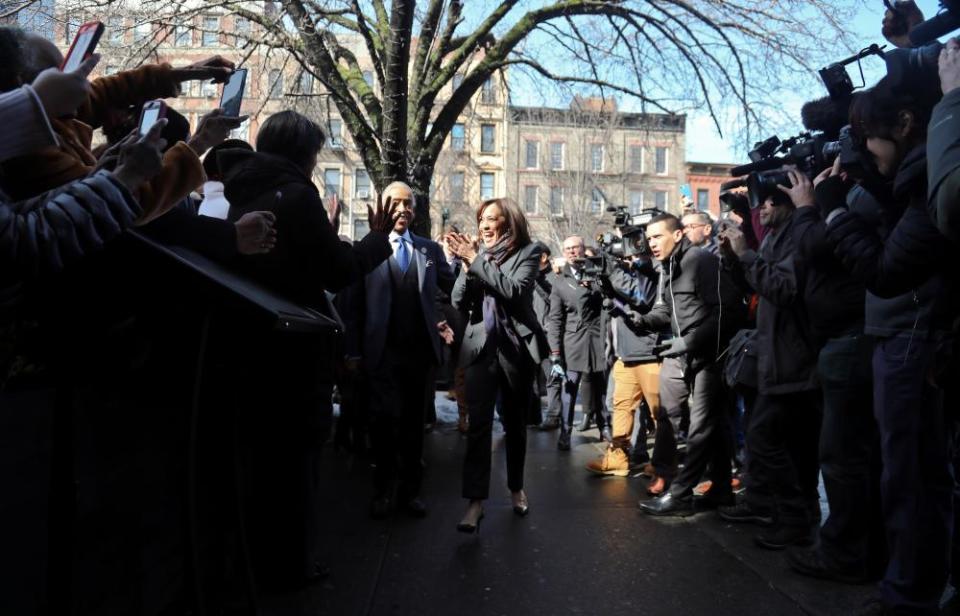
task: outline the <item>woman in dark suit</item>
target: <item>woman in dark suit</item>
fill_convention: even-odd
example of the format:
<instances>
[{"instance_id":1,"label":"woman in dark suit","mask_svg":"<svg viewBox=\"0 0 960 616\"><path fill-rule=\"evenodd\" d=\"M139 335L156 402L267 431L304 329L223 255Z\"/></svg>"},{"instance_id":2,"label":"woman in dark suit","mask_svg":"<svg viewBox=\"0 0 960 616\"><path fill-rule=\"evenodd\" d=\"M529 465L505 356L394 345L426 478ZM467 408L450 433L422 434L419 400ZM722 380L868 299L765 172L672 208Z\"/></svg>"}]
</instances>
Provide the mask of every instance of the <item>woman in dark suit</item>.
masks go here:
<instances>
[{"instance_id":1,"label":"woman in dark suit","mask_svg":"<svg viewBox=\"0 0 960 616\"><path fill-rule=\"evenodd\" d=\"M463 474L463 496L471 502L457 529L462 532L477 532L483 515L483 502L489 495L492 430L495 406L499 399L506 436L508 479L514 513L525 517L529 509L523 486L524 463L526 450L526 414L537 367L540 363L543 334L532 306L533 286L539 270L540 248L530 240L526 218L515 203L506 199L490 199L481 203L477 211L479 242L458 233L447 234L449 247L462 261L463 269L453 289L452 304L467 316L468 321L458 360L466 372L465 398L469 419Z\"/></svg>"}]
</instances>

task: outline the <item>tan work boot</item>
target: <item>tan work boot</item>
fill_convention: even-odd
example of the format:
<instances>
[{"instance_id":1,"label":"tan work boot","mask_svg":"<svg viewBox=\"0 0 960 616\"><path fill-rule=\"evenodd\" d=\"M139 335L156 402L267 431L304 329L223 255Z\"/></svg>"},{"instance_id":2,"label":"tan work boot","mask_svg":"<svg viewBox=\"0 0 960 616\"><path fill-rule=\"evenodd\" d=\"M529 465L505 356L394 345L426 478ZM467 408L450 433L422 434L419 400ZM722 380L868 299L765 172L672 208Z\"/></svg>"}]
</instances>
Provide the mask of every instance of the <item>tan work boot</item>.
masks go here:
<instances>
[{"instance_id":1,"label":"tan work boot","mask_svg":"<svg viewBox=\"0 0 960 616\"><path fill-rule=\"evenodd\" d=\"M609 448L602 458L592 461L586 465L587 470L599 475L628 476L630 471L628 458L623 449L615 448Z\"/></svg>"}]
</instances>

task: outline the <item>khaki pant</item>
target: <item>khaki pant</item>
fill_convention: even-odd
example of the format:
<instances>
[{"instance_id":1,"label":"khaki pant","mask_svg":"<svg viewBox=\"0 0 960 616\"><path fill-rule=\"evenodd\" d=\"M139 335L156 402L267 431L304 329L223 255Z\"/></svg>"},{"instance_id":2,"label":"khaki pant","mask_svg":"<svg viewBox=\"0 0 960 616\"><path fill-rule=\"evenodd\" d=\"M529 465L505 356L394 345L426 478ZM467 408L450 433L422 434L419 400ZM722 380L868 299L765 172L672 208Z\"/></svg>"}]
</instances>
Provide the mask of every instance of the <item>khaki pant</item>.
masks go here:
<instances>
[{"instance_id":1,"label":"khaki pant","mask_svg":"<svg viewBox=\"0 0 960 616\"><path fill-rule=\"evenodd\" d=\"M613 367L614 390L613 399L613 447L628 450L634 427L634 416L641 399L645 399L653 417L657 418L660 406L659 385L660 364L655 362L627 365L619 359Z\"/></svg>"}]
</instances>

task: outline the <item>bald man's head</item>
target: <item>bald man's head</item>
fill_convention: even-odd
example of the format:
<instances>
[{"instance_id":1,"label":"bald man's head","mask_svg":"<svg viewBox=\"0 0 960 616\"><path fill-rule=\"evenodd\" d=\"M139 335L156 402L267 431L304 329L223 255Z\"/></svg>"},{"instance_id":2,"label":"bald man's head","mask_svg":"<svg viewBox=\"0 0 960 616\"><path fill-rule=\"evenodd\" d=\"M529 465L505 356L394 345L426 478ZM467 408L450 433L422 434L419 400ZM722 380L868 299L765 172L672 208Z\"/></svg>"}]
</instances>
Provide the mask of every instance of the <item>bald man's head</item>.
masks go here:
<instances>
[{"instance_id":1,"label":"bald man's head","mask_svg":"<svg viewBox=\"0 0 960 616\"><path fill-rule=\"evenodd\" d=\"M384 202L389 197L391 201L391 205L396 207L393 212L394 222L394 232L402 235L407 231L415 216L415 209L416 203L414 194L410 186L403 182L398 181L390 184L384 189L383 194Z\"/></svg>"}]
</instances>

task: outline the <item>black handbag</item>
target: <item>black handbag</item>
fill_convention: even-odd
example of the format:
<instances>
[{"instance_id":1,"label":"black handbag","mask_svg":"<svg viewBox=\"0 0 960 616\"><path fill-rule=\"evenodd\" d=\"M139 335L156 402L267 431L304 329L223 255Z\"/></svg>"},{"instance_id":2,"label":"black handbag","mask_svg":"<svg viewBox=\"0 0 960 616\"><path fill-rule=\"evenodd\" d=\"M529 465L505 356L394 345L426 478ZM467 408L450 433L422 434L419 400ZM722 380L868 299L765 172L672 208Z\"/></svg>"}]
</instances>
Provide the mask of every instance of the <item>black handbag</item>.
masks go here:
<instances>
[{"instance_id":1,"label":"black handbag","mask_svg":"<svg viewBox=\"0 0 960 616\"><path fill-rule=\"evenodd\" d=\"M730 342L724 368L724 380L728 387L733 388L738 387L746 387L756 389L758 384L758 372L756 344L756 329L744 329L737 332Z\"/></svg>"}]
</instances>

